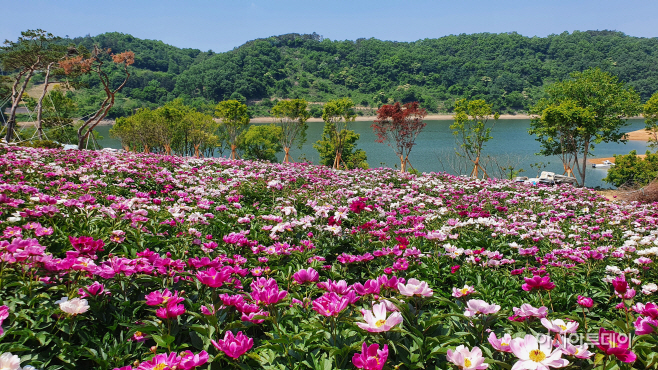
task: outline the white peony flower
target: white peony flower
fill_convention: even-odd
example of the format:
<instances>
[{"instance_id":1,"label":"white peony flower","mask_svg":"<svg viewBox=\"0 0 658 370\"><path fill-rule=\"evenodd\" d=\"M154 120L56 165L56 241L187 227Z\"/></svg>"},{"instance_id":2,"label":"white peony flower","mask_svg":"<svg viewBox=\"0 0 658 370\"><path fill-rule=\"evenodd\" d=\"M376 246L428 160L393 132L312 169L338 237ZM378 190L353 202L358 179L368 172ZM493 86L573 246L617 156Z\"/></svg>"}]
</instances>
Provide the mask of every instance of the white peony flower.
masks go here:
<instances>
[{"instance_id":1,"label":"white peony flower","mask_svg":"<svg viewBox=\"0 0 658 370\"><path fill-rule=\"evenodd\" d=\"M75 315L85 313L89 308L88 301L85 299L75 298L69 301L68 297L64 297L54 303L59 304L60 309L64 312L70 315Z\"/></svg>"}]
</instances>

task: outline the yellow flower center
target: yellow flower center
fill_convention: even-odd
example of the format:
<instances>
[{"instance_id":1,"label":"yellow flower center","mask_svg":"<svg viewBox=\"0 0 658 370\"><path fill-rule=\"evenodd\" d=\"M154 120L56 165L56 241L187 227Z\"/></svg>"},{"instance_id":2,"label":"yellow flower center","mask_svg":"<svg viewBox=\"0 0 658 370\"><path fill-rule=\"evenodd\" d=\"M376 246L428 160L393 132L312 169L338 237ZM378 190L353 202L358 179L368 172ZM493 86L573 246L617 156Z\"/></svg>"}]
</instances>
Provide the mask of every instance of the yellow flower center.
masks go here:
<instances>
[{"instance_id":1,"label":"yellow flower center","mask_svg":"<svg viewBox=\"0 0 658 370\"><path fill-rule=\"evenodd\" d=\"M152 369L154 370L163 370L168 366L164 363L161 363L159 364Z\"/></svg>"},{"instance_id":2,"label":"yellow flower center","mask_svg":"<svg viewBox=\"0 0 658 370\"><path fill-rule=\"evenodd\" d=\"M139 331L137 331L133 334L137 337L139 337L143 336L143 333Z\"/></svg>"},{"instance_id":3,"label":"yellow flower center","mask_svg":"<svg viewBox=\"0 0 658 370\"><path fill-rule=\"evenodd\" d=\"M618 344L617 343L613 341L609 341L609 344L610 348L617 348L618 346Z\"/></svg>"},{"instance_id":4,"label":"yellow flower center","mask_svg":"<svg viewBox=\"0 0 658 370\"><path fill-rule=\"evenodd\" d=\"M375 323L376 327L380 327L384 325L387 322L384 320L379 320Z\"/></svg>"},{"instance_id":5,"label":"yellow flower center","mask_svg":"<svg viewBox=\"0 0 658 370\"><path fill-rule=\"evenodd\" d=\"M575 355L579 354L579 351L576 347L574 354Z\"/></svg>"},{"instance_id":6,"label":"yellow flower center","mask_svg":"<svg viewBox=\"0 0 658 370\"><path fill-rule=\"evenodd\" d=\"M508 344L510 343L501 342L501 346L505 347L510 345Z\"/></svg>"},{"instance_id":7,"label":"yellow flower center","mask_svg":"<svg viewBox=\"0 0 658 370\"><path fill-rule=\"evenodd\" d=\"M535 362L539 362L543 361L546 357L546 355L540 350L532 350L531 352L530 350L529 357L530 359Z\"/></svg>"},{"instance_id":8,"label":"yellow flower center","mask_svg":"<svg viewBox=\"0 0 658 370\"><path fill-rule=\"evenodd\" d=\"M470 367L472 364L471 360L468 358L467 357L464 361L464 366L466 367Z\"/></svg>"},{"instance_id":9,"label":"yellow flower center","mask_svg":"<svg viewBox=\"0 0 658 370\"><path fill-rule=\"evenodd\" d=\"M462 295L466 295L468 293L468 289L466 288L461 289L460 291Z\"/></svg>"},{"instance_id":10,"label":"yellow flower center","mask_svg":"<svg viewBox=\"0 0 658 370\"><path fill-rule=\"evenodd\" d=\"M567 330L567 327L563 325L557 325L563 330Z\"/></svg>"},{"instance_id":11,"label":"yellow flower center","mask_svg":"<svg viewBox=\"0 0 658 370\"><path fill-rule=\"evenodd\" d=\"M163 302L161 303L165 304L167 303L170 298L170 297L165 296L164 298L163 296Z\"/></svg>"}]
</instances>

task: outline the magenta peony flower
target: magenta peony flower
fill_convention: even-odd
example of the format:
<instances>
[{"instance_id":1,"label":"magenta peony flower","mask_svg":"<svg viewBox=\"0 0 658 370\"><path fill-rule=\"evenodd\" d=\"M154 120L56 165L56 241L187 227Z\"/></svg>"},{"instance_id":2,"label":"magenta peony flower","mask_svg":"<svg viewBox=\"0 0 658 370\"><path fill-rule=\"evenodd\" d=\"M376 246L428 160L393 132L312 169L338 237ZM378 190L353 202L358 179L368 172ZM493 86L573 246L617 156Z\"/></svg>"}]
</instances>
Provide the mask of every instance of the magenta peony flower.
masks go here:
<instances>
[{"instance_id":1,"label":"magenta peony flower","mask_svg":"<svg viewBox=\"0 0 658 370\"><path fill-rule=\"evenodd\" d=\"M6 320L9 316L9 310L8 306L4 305L2 306L0 306L0 336L2 336L4 332L3 328L1 326L4 320Z\"/></svg>"},{"instance_id":2,"label":"magenta peony flower","mask_svg":"<svg viewBox=\"0 0 658 370\"><path fill-rule=\"evenodd\" d=\"M312 306L314 310L320 314L328 317L331 316L336 316L348 306L350 300L349 297L341 297L337 294L333 292L329 293L326 293L322 296L316 299L312 302Z\"/></svg>"},{"instance_id":3,"label":"magenta peony flower","mask_svg":"<svg viewBox=\"0 0 658 370\"><path fill-rule=\"evenodd\" d=\"M634 324L636 329L635 333L638 335L647 335L652 333L655 331L655 327L658 327L658 320L654 319L650 317L639 317Z\"/></svg>"},{"instance_id":4,"label":"magenta peony flower","mask_svg":"<svg viewBox=\"0 0 658 370\"><path fill-rule=\"evenodd\" d=\"M317 271L311 267L307 269L302 269L295 273L292 277L295 281L297 283L301 285L306 283L317 282L319 278L319 275Z\"/></svg>"},{"instance_id":5,"label":"magenta peony flower","mask_svg":"<svg viewBox=\"0 0 658 370\"><path fill-rule=\"evenodd\" d=\"M223 352L228 356L234 359L237 359L246 352L253 347L253 339L248 337L240 331L235 337L231 331L227 331L223 340L215 341L211 339L211 343L219 350Z\"/></svg>"},{"instance_id":6,"label":"magenta peony flower","mask_svg":"<svg viewBox=\"0 0 658 370\"><path fill-rule=\"evenodd\" d=\"M154 370L177 369L190 370L202 365L208 361L208 355L206 351L201 351L198 355L194 355L190 350L179 353L173 352L168 355L166 354L157 354L150 360L142 362L135 370Z\"/></svg>"},{"instance_id":7,"label":"magenta peony flower","mask_svg":"<svg viewBox=\"0 0 658 370\"><path fill-rule=\"evenodd\" d=\"M586 308L590 308L593 306L593 302L594 303L592 298L581 296L579 295L577 299L577 303L582 307Z\"/></svg>"},{"instance_id":8,"label":"magenta peony flower","mask_svg":"<svg viewBox=\"0 0 658 370\"><path fill-rule=\"evenodd\" d=\"M574 333L577 329L579 325L577 322L573 321L566 323L562 319L549 320L546 318L542 318L541 321L542 325L546 328L551 332L554 332L559 334Z\"/></svg>"},{"instance_id":9,"label":"magenta peony flower","mask_svg":"<svg viewBox=\"0 0 658 370\"><path fill-rule=\"evenodd\" d=\"M109 291L105 291L105 288L103 284L98 282L99 281L96 281L90 285L86 286L84 289L82 288L79 289L78 292L80 294L80 298L85 298L89 296L95 296L103 294L107 295L111 293Z\"/></svg>"},{"instance_id":10,"label":"magenta peony flower","mask_svg":"<svg viewBox=\"0 0 658 370\"><path fill-rule=\"evenodd\" d=\"M526 291L541 290L551 290L555 288L555 284L550 281L550 275L542 276L535 275L531 278L524 278L525 282L526 283L522 285L522 289Z\"/></svg>"},{"instance_id":11,"label":"magenta peony flower","mask_svg":"<svg viewBox=\"0 0 658 370\"><path fill-rule=\"evenodd\" d=\"M631 363L636 360L636 355L628 349L630 340L629 336L600 328L599 331L598 342L594 344L606 355L613 355L622 362Z\"/></svg>"},{"instance_id":12,"label":"magenta peony flower","mask_svg":"<svg viewBox=\"0 0 658 370\"><path fill-rule=\"evenodd\" d=\"M368 346L365 341L362 345L362 352L354 354L352 361L355 366L360 369L371 370L382 370L386 362L388 355L388 346L384 344L383 348L379 351L379 344L373 344Z\"/></svg>"},{"instance_id":13,"label":"magenta peony flower","mask_svg":"<svg viewBox=\"0 0 658 370\"><path fill-rule=\"evenodd\" d=\"M179 302L175 299L171 299L166 302L165 306L157 309L155 315L163 319L173 319L185 313L186 311L184 305L180 304L176 304ZM184 299L178 298L182 301Z\"/></svg>"},{"instance_id":14,"label":"magenta peony flower","mask_svg":"<svg viewBox=\"0 0 658 370\"><path fill-rule=\"evenodd\" d=\"M222 286L224 282L228 279L233 271L233 267L228 266L221 269L217 269L212 267L204 271L198 271L195 275L199 281L203 284L213 288L217 288Z\"/></svg>"},{"instance_id":15,"label":"magenta peony flower","mask_svg":"<svg viewBox=\"0 0 658 370\"><path fill-rule=\"evenodd\" d=\"M628 284L623 275L615 278L611 282L616 293L620 295L624 295L627 291L628 287Z\"/></svg>"},{"instance_id":16,"label":"magenta peony flower","mask_svg":"<svg viewBox=\"0 0 658 370\"><path fill-rule=\"evenodd\" d=\"M101 240L95 240L91 237L83 236L76 238L69 236L69 240L73 248L81 254L90 256L94 256L98 251L104 251L104 242Z\"/></svg>"}]
</instances>

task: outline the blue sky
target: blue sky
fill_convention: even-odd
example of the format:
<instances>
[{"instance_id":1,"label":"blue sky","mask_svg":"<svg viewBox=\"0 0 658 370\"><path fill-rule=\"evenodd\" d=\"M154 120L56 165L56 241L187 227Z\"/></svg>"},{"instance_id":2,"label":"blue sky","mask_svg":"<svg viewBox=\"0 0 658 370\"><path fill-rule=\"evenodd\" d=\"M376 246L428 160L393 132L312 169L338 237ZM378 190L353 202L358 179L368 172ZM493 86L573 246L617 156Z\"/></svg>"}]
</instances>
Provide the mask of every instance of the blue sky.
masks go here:
<instances>
[{"instance_id":1,"label":"blue sky","mask_svg":"<svg viewBox=\"0 0 658 370\"><path fill-rule=\"evenodd\" d=\"M658 28L654 19L658 13L658 1L616 0L547 0L541 1L451 0L362 1L358 0L264 0L242 1L182 0L110 0L70 0L0 0L3 17L0 27L0 39L16 40L22 30L40 28L59 36L82 36L114 31L131 34L140 38L161 40L171 45L220 52L229 50L253 39L288 33L317 33L327 38L338 40L375 37L382 40L411 41L426 38L435 38L452 34L488 32L495 33L515 31L526 36L543 36L578 30L617 30L633 36L658 37Z\"/></svg>"}]
</instances>

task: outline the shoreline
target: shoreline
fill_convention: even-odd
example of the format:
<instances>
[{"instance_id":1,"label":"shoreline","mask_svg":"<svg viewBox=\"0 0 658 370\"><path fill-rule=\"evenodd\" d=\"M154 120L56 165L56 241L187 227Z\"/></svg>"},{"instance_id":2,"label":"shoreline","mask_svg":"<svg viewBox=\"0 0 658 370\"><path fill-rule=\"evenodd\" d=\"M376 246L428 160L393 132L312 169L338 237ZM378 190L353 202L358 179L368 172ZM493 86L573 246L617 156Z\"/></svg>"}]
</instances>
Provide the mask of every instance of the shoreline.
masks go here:
<instances>
[{"instance_id":1,"label":"shoreline","mask_svg":"<svg viewBox=\"0 0 658 370\"><path fill-rule=\"evenodd\" d=\"M423 120L453 120L454 118L453 114L428 114ZM524 114L502 114L499 119L531 119L535 117L530 115ZM273 117L254 117L251 119L251 123L272 123L274 119ZM360 122L371 122L375 120L377 116L357 116L355 121ZM322 118L311 118L306 122L323 122Z\"/></svg>"}]
</instances>

